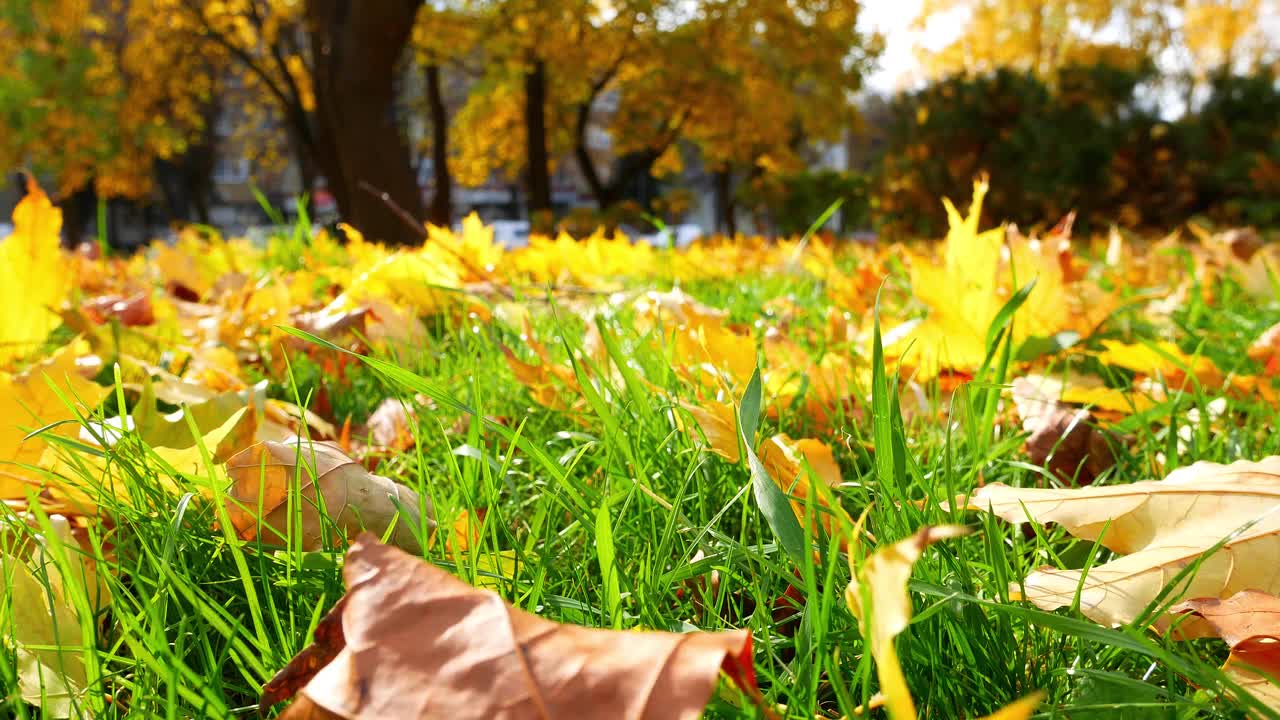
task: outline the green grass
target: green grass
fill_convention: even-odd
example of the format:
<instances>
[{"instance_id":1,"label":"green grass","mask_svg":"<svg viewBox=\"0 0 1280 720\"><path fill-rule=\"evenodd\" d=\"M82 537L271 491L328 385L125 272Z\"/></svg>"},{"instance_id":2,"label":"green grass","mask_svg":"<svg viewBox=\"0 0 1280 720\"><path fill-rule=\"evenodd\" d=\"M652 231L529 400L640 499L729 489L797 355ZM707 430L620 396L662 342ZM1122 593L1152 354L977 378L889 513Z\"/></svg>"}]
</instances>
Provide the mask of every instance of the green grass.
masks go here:
<instances>
[{"instance_id":1,"label":"green grass","mask_svg":"<svg viewBox=\"0 0 1280 720\"><path fill-rule=\"evenodd\" d=\"M451 553L437 540L425 557L466 580L494 588L513 605L557 621L591 626L672 630L750 628L763 694L792 718L851 716L877 689L875 669L842 595L850 577L837 538L814 539L804 534L775 486L750 467L709 454L676 419L682 412L646 383L680 394L670 356L638 334L626 311L600 321L616 374L579 360L574 366L588 392L574 417L537 406L509 373L498 343L521 350L517 334L493 324L480 329L435 325L432 347L359 365L347 387L329 389L337 414L361 417L387 397L431 396L437 409L416 415L416 449L384 462L379 472L430 496L444 528L459 511L484 512L480 541L469 554ZM859 405L865 413L843 418L829 437L847 482L835 494L853 518L867 511L867 527L882 546L929 524L964 523L976 532L931 548L916 566L912 584L916 618L898 641L899 655L923 718L979 717L1039 688L1048 693L1038 718L1239 718L1244 712L1221 698L1224 645L1213 640L1178 644L1137 628L1101 628L1070 611L1046 613L1009 599L1009 587L1043 564L1074 568L1107 560L1107 552L1050 527L1030 531L941 505L984 481L1033 486L1056 481L1027 462L1018 428L997 408L998 388L1011 378L1010 350L995 327L990 365L976 383L950 397L926 387L938 412L902 414L896 368L865 348L831 348L829 352L863 352L875 375ZM114 526L89 526L90 540L114 598L110 608L84 621L82 657L101 679L77 711L95 717L247 717L255 714L258 691L306 642L317 621L343 592L339 546L322 553L235 540L217 505L200 498L201 477L177 478L190 491L178 497L158 489L158 478L170 473L134 436L106 451L108 475L84 474ZM1198 426L1181 448L1172 435L1190 407L1205 407L1217 389L1195 387L1158 417L1127 421L1135 441L1101 483L1147 479L1162 452L1169 469L1198 460L1258 459L1280 451L1280 436L1270 430L1274 409L1260 400L1231 400L1227 429ZM1200 347L1226 370L1254 372L1243 351L1260 330L1280 319L1280 305L1246 300L1228 283L1212 307L1196 299L1176 313L1177 341L1188 350ZM744 323L760 319L762 303L785 294L819 319L826 299L812 279L749 275L729 283L696 282L685 289ZM546 307L536 315L538 335L564 359L577 349L583 326L575 316ZM291 358L292 383L272 387L272 394L307 404L322 381L314 362ZM746 397L744 429L809 435L811 422L789 408L770 422ZM2 714L38 718L41 712L15 698L16 655L0 651ZM746 697L725 685L707 708L709 718L759 717ZM8 552L24 541L26 525L0 534ZM1134 319L1117 318L1110 332L1142 334ZM779 602L792 585L801 601ZM704 578L719 573L715 592ZM130 404L122 391L113 406Z\"/></svg>"}]
</instances>

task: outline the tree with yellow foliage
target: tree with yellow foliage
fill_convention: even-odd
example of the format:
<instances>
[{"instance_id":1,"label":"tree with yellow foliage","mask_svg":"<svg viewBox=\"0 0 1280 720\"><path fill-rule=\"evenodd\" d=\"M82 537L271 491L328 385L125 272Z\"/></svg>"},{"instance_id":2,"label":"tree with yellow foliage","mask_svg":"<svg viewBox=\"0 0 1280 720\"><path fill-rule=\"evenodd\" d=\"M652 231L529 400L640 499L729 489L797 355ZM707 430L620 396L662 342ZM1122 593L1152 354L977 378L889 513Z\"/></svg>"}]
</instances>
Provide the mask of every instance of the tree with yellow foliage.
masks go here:
<instances>
[{"instance_id":1,"label":"tree with yellow foliage","mask_svg":"<svg viewBox=\"0 0 1280 720\"><path fill-rule=\"evenodd\" d=\"M1170 22L1171 0L925 0L914 24L921 30L932 23L960 23L964 29L954 41L939 50L918 49L927 74L935 78L956 73L984 73L1003 68L1028 71L1042 77L1051 77L1058 69L1072 64L1093 65L1100 62L1131 69L1172 43L1173 29ZM1103 29L1124 34L1121 41L1104 40Z\"/></svg>"},{"instance_id":2,"label":"tree with yellow foliage","mask_svg":"<svg viewBox=\"0 0 1280 720\"><path fill-rule=\"evenodd\" d=\"M8 111L0 115L0 163L6 167L25 166L55 181L64 205L81 205L72 201L86 194L99 197L139 199L151 194L156 162L179 162L194 141L198 143L207 127L217 61L193 46L166 42L151 31L154 23L139 0L121 6L87 0L7 0L0 4L0 102ZM83 227L83 208L70 208L67 225L74 236Z\"/></svg>"},{"instance_id":3,"label":"tree with yellow foliage","mask_svg":"<svg viewBox=\"0 0 1280 720\"><path fill-rule=\"evenodd\" d=\"M1262 21L1264 17L1280 17L1280 3L1275 0L1183 0L1182 40L1191 65L1191 74L1194 81L1203 81L1213 72L1222 69L1231 72L1245 74L1280 63L1280 38L1268 33Z\"/></svg>"},{"instance_id":4,"label":"tree with yellow foliage","mask_svg":"<svg viewBox=\"0 0 1280 720\"><path fill-rule=\"evenodd\" d=\"M167 41L190 44L224 60L244 94L265 99L265 110L283 123L306 188L319 173L324 175L344 217L371 237L388 242L420 242L423 234L403 221L395 206L417 219L422 216L422 205L409 154L395 116L396 68L408 43L421 0L352 3L329 0L286 1L282 0L132 0L150 5L147 15Z\"/></svg>"},{"instance_id":5,"label":"tree with yellow foliage","mask_svg":"<svg viewBox=\"0 0 1280 720\"><path fill-rule=\"evenodd\" d=\"M459 8L425 4L419 12L411 41L415 63L423 78L422 112L426 113L432 134L426 144L431 156L434 179L434 193L428 209L428 220L437 226L448 227L452 219L453 160L449 139L451 120L448 107L446 81L449 74L471 74L475 70L468 65L475 58L480 40L480 25L470 14Z\"/></svg>"},{"instance_id":6,"label":"tree with yellow foliage","mask_svg":"<svg viewBox=\"0 0 1280 720\"><path fill-rule=\"evenodd\" d=\"M925 0L914 24L920 30L934 23L962 23L964 29L954 41L939 50L918 49L927 73L934 78L956 73L982 73L1004 68L1031 72L1042 78L1052 78L1058 69L1074 64L1088 66L1102 63L1131 70L1165 52L1168 72L1176 65L1189 81L1188 94L1218 69L1247 74L1280 62L1280 41L1268 33L1262 18L1280 14L1280 4L1273 0L1005 0Z\"/></svg>"},{"instance_id":7,"label":"tree with yellow foliage","mask_svg":"<svg viewBox=\"0 0 1280 720\"><path fill-rule=\"evenodd\" d=\"M833 139L852 115L850 100L878 46L856 30L859 3L849 0L773 0L763 3L711 0L687 3L634 0L607 4L580 0L535 4L514 0L484 6L497 30L484 33L488 71L459 115L459 172L465 183L479 181L496 169L526 176L533 210L549 207L550 159L571 154L602 210L624 198L626 188L639 179L680 168L677 142L692 141L702 152L705 162L718 170L781 167L795 161L797 148L810 139ZM614 164L607 175L586 141L592 127L608 131ZM606 96L614 107L601 111Z\"/></svg>"}]
</instances>

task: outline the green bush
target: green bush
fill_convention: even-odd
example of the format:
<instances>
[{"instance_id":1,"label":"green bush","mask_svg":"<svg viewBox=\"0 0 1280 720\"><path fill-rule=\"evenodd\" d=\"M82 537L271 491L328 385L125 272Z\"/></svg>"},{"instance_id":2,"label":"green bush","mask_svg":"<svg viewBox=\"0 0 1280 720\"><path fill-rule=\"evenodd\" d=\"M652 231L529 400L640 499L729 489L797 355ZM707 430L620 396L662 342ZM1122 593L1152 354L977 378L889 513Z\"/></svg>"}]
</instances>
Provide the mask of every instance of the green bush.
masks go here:
<instances>
[{"instance_id":1,"label":"green bush","mask_svg":"<svg viewBox=\"0 0 1280 720\"><path fill-rule=\"evenodd\" d=\"M862 173L821 169L778 175L763 175L743 185L739 192L744 205L762 214L769 224L771 232L780 235L798 235L804 233L837 200L841 200L840 215L841 230L847 230L868 227L870 223L870 180Z\"/></svg>"},{"instance_id":2,"label":"green bush","mask_svg":"<svg viewBox=\"0 0 1280 720\"><path fill-rule=\"evenodd\" d=\"M1201 213L1225 223L1280 224L1280 90L1271 74L1240 77L1221 73L1212 78L1208 99L1198 111L1169 124L1143 102L1140 87L1154 76L1151 66L1125 69L1101 65L1064 67L1050 84L1032 75L1003 70L983 76L947 78L917 92L898 97L892 105L885 152L878 165L871 204L875 222L888 235L938 235L946 224L936 197L966 198L975 175L990 174L991 188L984 211L986 222L1009 219L1024 225L1049 222L1075 209L1084 228L1116 222L1129 226L1169 226Z\"/></svg>"}]
</instances>

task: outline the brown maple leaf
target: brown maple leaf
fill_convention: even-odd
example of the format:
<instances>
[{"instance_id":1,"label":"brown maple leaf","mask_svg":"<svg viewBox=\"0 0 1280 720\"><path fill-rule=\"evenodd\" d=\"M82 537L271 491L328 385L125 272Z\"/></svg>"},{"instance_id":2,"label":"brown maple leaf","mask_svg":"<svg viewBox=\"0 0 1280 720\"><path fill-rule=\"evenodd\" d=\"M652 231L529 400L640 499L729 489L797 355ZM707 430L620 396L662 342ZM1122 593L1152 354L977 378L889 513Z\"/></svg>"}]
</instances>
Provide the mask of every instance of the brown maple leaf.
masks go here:
<instances>
[{"instance_id":1,"label":"brown maple leaf","mask_svg":"<svg viewBox=\"0 0 1280 720\"><path fill-rule=\"evenodd\" d=\"M467 718L696 718L715 687L721 670L757 701L750 632L684 633L603 630L556 623L512 607L494 593L470 587L441 569L363 534L348 551L344 573L348 591L341 614L341 650L318 671L315 658L328 656L330 648L304 652L265 687L261 707L266 708L306 682L283 717L396 718L446 717L456 720ZM324 640L332 644L339 634L328 631Z\"/></svg>"}]
</instances>

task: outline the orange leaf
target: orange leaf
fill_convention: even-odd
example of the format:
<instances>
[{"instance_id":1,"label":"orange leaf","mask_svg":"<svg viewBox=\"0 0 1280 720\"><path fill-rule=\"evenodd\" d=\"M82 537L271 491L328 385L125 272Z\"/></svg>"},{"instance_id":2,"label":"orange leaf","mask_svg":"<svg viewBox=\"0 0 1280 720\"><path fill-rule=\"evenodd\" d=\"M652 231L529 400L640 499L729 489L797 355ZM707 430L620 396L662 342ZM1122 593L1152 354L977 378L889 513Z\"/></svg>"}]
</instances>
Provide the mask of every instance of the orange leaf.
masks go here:
<instances>
[{"instance_id":1,"label":"orange leaf","mask_svg":"<svg viewBox=\"0 0 1280 720\"><path fill-rule=\"evenodd\" d=\"M1273 710L1280 710L1280 687L1257 671L1273 678L1280 678L1280 598L1257 590L1244 590L1224 600L1216 598L1201 598L1182 602L1169 609L1173 613L1192 613L1209 625L1230 647L1231 653L1223 668L1228 676Z\"/></svg>"}]
</instances>

